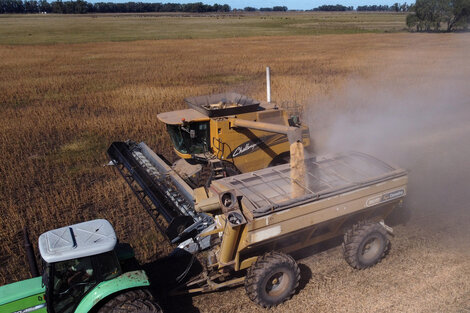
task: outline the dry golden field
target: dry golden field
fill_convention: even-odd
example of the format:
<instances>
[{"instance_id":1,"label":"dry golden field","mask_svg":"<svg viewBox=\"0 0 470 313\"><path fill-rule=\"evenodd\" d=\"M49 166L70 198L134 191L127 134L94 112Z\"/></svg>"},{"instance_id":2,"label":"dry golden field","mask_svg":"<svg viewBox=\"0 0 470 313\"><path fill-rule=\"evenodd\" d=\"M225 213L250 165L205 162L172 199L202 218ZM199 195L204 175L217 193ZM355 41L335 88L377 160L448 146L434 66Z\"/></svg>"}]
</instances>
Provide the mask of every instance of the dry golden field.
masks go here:
<instances>
[{"instance_id":1,"label":"dry golden field","mask_svg":"<svg viewBox=\"0 0 470 313\"><path fill-rule=\"evenodd\" d=\"M171 159L171 146L162 126L156 119L157 113L184 107L183 97L217 92L236 91L261 99L265 97L264 67L272 67L272 98L278 102L298 103L304 105L304 118L310 125L318 151L323 152L345 148L369 151L411 170L408 208L390 220L396 231L390 255L376 267L365 271L353 271L341 258L341 251L335 244L297 254L302 270L302 285L293 299L270 311L277 312L470 312L470 209L465 198L469 186L470 166L468 161L470 138L468 123L470 100L470 34L370 34L143 41L19 46L0 46L0 267L0 284L26 278L28 274L19 231L27 225L35 242L40 233L48 229L93 218L107 218L115 227L120 239L133 245L141 262L148 263L165 254L168 249L122 179L107 166L106 148L113 140L142 140ZM264 312L248 300L242 287L221 292L186 298L162 299L163 306L170 312Z\"/></svg>"},{"instance_id":2,"label":"dry golden field","mask_svg":"<svg viewBox=\"0 0 470 313\"><path fill-rule=\"evenodd\" d=\"M405 25L406 13L376 12L231 12L229 13L140 13L66 15L58 14L40 15L36 14L8 15L0 14L0 44L42 44L98 42L173 39L201 39L261 36L279 36L302 35L372 33L395 32L405 30Z\"/></svg>"}]
</instances>

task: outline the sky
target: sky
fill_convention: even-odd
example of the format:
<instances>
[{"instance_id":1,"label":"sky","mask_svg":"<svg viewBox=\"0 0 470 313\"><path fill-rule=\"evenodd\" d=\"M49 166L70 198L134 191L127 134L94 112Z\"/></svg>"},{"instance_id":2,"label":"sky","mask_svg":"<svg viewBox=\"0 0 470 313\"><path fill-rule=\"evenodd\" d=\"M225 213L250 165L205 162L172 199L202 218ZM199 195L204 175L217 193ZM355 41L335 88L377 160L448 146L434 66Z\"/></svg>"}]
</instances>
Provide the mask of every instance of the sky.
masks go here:
<instances>
[{"instance_id":1,"label":"sky","mask_svg":"<svg viewBox=\"0 0 470 313\"><path fill-rule=\"evenodd\" d=\"M257 8L263 7L286 6L290 9L300 9L304 10L308 9L312 9L325 4L341 4L347 6L370 5L376 4L379 5L391 5L396 2L404 4L405 0L334 0L261 0L224 0L212 1L196 0L178 1L162 0L157 2L176 2L181 3L202 2L211 5L215 3L222 4L227 4L234 8L240 9L249 6ZM410 3L415 1L411 0L406 2Z\"/></svg>"}]
</instances>

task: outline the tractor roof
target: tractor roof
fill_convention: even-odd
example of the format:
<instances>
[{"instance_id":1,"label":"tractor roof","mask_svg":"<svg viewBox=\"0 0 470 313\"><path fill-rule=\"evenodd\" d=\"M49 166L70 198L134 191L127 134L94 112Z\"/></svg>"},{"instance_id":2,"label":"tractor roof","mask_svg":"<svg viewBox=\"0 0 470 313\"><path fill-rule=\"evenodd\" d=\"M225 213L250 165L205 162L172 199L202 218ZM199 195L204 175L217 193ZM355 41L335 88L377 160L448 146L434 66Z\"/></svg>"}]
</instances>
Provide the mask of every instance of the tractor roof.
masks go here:
<instances>
[{"instance_id":1,"label":"tractor roof","mask_svg":"<svg viewBox=\"0 0 470 313\"><path fill-rule=\"evenodd\" d=\"M193 109L183 109L185 110L180 110L162 113L158 114L157 117L159 120L166 124L175 125L179 125L185 122L190 122L209 121L209 117Z\"/></svg>"},{"instance_id":2,"label":"tractor roof","mask_svg":"<svg viewBox=\"0 0 470 313\"><path fill-rule=\"evenodd\" d=\"M97 219L49 231L42 234L39 238L39 250L42 257L46 262L51 263L103 253L113 250L116 244L117 240L114 230L110 223L106 220L102 219Z\"/></svg>"}]
</instances>

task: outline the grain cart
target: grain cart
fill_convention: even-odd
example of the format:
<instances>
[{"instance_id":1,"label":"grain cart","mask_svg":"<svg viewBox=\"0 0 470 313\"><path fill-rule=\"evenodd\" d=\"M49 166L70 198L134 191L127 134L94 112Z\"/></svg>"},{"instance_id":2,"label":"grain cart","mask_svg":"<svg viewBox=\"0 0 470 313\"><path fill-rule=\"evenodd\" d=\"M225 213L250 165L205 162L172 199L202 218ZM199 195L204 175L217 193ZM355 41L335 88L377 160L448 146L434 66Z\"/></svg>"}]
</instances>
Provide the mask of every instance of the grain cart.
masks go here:
<instances>
[{"instance_id":1,"label":"grain cart","mask_svg":"<svg viewBox=\"0 0 470 313\"><path fill-rule=\"evenodd\" d=\"M90 312L162 312L147 290L149 286L149 281L144 271L134 269L132 265L133 251L128 245L118 244L115 233L110 223L105 220L99 219L69 226L49 231L39 236L39 249L43 264L44 271L42 277L36 277L0 287L0 312L47 312L51 313Z\"/></svg>"},{"instance_id":2,"label":"grain cart","mask_svg":"<svg viewBox=\"0 0 470 313\"><path fill-rule=\"evenodd\" d=\"M303 175L292 175L293 170L299 170L289 164L280 165L214 180L208 188L192 188L159 156L144 144L118 142L112 145L108 151L110 158L162 232L176 247L198 255L205 266L205 272L178 288L177 292L200 292L209 291L244 283L248 297L263 307L274 306L286 300L294 293L299 281L299 268L289 253L339 236L344 236L343 248L344 256L348 264L357 269L364 269L376 264L387 254L389 247L388 234L393 230L384 224L384 220L396 206L400 206L406 193L407 175L405 171L368 155L354 152L320 157L307 158L303 164ZM231 127L263 127L262 123L252 126L250 122L235 123ZM299 132L294 132L294 141L299 142ZM292 134L289 127L285 132Z\"/></svg>"},{"instance_id":3,"label":"grain cart","mask_svg":"<svg viewBox=\"0 0 470 313\"><path fill-rule=\"evenodd\" d=\"M192 97L185 99L188 105L187 109L161 113L156 116L161 122L165 124L176 154L181 158L172 165L173 169L192 187L208 186L211 180L259 169L288 162L289 156L289 142L286 134L258 128L235 128L231 126L234 120L255 122L285 127L298 127L303 133L304 147L309 145L308 127L301 126L297 117L289 117L287 111L271 103L258 101L236 93L224 93L211 95Z\"/></svg>"}]
</instances>

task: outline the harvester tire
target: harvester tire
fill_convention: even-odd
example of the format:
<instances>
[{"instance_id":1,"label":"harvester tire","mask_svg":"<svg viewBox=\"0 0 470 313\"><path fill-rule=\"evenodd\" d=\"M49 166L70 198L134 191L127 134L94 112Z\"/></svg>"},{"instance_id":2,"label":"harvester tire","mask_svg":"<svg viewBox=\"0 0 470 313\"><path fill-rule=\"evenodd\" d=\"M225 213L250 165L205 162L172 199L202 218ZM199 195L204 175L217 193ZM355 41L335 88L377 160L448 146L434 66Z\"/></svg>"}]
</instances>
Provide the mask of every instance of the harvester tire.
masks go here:
<instances>
[{"instance_id":1,"label":"harvester tire","mask_svg":"<svg viewBox=\"0 0 470 313\"><path fill-rule=\"evenodd\" d=\"M362 221L352 226L345 234L342 246L344 258L350 266L356 269L365 269L373 266L381 261L386 255L389 252L391 244L388 238L386 229L381 225L379 223L367 221Z\"/></svg>"},{"instance_id":2,"label":"harvester tire","mask_svg":"<svg viewBox=\"0 0 470 313\"><path fill-rule=\"evenodd\" d=\"M209 165L202 165L202 168L198 176L198 178L196 182L196 187L208 187L210 184L211 179L212 171Z\"/></svg>"},{"instance_id":3,"label":"harvester tire","mask_svg":"<svg viewBox=\"0 0 470 313\"><path fill-rule=\"evenodd\" d=\"M140 289L132 290L117 295L103 305L98 311L98 313L122 313L126 312L153 313L162 313L162 309L160 307L155 301L153 297L148 290Z\"/></svg>"},{"instance_id":4,"label":"harvester tire","mask_svg":"<svg viewBox=\"0 0 470 313\"><path fill-rule=\"evenodd\" d=\"M265 254L257 259L257 261L248 269L245 281L245 289L248 296L252 301L265 308L269 308L277 305L289 299L294 293L299 284L300 276L300 271L298 265L292 257L283 253L273 251Z\"/></svg>"},{"instance_id":5,"label":"harvester tire","mask_svg":"<svg viewBox=\"0 0 470 313\"><path fill-rule=\"evenodd\" d=\"M290 152L286 152L278 155L269 163L268 167L276 166L289 163L290 161Z\"/></svg>"},{"instance_id":6,"label":"harvester tire","mask_svg":"<svg viewBox=\"0 0 470 313\"><path fill-rule=\"evenodd\" d=\"M224 160L223 162L222 160L223 167L224 165L225 171L227 176L232 176L237 175L241 173L236 166L232 163Z\"/></svg>"},{"instance_id":7,"label":"harvester tire","mask_svg":"<svg viewBox=\"0 0 470 313\"><path fill-rule=\"evenodd\" d=\"M203 165L198 177L196 184L197 187L209 187L212 180L212 170L209 165ZM222 163L223 166L227 177L237 175L241 173L236 166L232 163L224 160Z\"/></svg>"}]
</instances>

